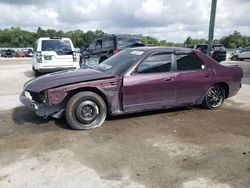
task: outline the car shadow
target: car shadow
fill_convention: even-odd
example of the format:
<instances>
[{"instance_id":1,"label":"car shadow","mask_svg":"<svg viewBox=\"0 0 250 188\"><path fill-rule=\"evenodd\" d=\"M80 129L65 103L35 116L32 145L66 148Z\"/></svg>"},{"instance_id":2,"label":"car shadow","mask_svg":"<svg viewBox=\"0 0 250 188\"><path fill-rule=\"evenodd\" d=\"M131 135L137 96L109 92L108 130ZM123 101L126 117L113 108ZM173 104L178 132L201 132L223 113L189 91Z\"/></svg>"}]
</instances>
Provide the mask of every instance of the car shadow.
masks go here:
<instances>
[{"instance_id":1,"label":"car shadow","mask_svg":"<svg viewBox=\"0 0 250 188\"><path fill-rule=\"evenodd\" d=\"M49 118L45 119L36 115L36 113L31 109L25 106L21 106L14 108L14 109L12 113L12 119L16 124L20 126L25 124L26 123L43 124L45 124L49 122L52 118L48 117Z\"/></svg>"},{"instance_id":2,"label":"car shadow","mask_svg":"<svg viewBox=\"0 0 250 188\"><path fill-rule=\"evenodd\" d=\"M38 125L48 124L50 121L54 121L54 123L57 127L68 130L74 130L68 126L66 119L64 115L60 118L59 119L51 117L49 117L45 119L42 117L37 116L35 112L31 109L27 107L23 106L19 106L14 109L12 115L12 119L17 125L21 126L27 124L25 123L30 123ZM157 110L142 112L135 113L115 116L108 116L106 120L107 121L113 121L140 117L161 114L167 113L165 114L169 116L174 116L178 114L178 113L182 113L187 111L192 110L192 107L181 107L177 108L173 108L169 109Z\"/></svg>"},{"instance_id":3,"label":"car shadow","mask_svg":"<svg viewBox=\"0 0 250 188\"><path fill-rule=\"evenodd\" d=\"M51 121L55 121L54 122L56 126L63 129L72 130L68 125L66 121L65 116L61 116L63 117L58 119L56 118L50 117L50 116L46 118L40 117L31 109L25 106L19 106L14 109L12 113L12 120L19 126L21 126L27 123L30 123L38 125L43 125L47 124Z\"/></svg>"},{"instance_id":4,"label":"car shadow","mask_svg":"<svg viewBox=\"0 0 250 188\"><path fill-rule=\"evenodd\" d=\"M30 70L26 71L24 73L25 76L31 78L35 78L35 74L34 71Z\"/></svg>"},{"instance_id":5,"label":"car shadow","mask_svg":"<svg viewBox=\"0 0 250 188\"><path fill-rule=\"evenodd\" d=\"M137 117L148 116L153 115L166 113L168 115L172 116L176 115L177 112L184 112L192 109L192 107L175 107L177 108L172 108L166 109L156 110L140 112L128 114L121 115L115 116L108 116L107 119L109 121L124 119L136 118Z\"/></svg>"}]
</instances>

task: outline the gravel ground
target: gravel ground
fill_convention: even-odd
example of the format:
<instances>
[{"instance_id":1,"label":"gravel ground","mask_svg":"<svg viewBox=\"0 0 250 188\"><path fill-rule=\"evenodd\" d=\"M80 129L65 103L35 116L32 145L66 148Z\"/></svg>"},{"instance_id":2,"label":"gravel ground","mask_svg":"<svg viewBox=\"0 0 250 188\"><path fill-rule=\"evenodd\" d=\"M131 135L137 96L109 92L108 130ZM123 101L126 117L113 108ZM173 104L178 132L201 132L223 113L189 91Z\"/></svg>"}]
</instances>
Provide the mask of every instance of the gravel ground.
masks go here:
<instances>
[{"instance_id":1,"label":"gravel ground","mask_svg":"<svg viewBox=\"0 0 250 188\"><path fill-rule=\"evenodd\" d=\"M117 117L107 120L101 128L85 131L74 131L69 129L64 119L45 119L39 118L29 109L19 104L18 96L24 83L33 77L31 69L31 59L5 60L0 59L0 85L2 89L0 93L0 187L129 187L182 187L186 188L197 187L229 188L236 187L249 187L250 183L250 121L249 117L250 107L250 62L226 62L230 63L238 63L244 70L243 86L238 95L226 101L222 108L213 111L196 108L181 108L142 113Z\"/></svg>"}]
</instances>

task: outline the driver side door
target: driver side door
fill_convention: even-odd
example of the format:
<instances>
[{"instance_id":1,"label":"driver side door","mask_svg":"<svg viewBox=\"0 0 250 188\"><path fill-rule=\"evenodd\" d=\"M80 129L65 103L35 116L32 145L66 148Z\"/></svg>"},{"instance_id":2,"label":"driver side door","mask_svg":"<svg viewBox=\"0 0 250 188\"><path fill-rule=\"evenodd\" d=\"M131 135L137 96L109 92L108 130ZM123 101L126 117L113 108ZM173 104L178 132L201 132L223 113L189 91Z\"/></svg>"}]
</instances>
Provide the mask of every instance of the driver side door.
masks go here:
<instances>
[{"instance_id":1,"label":"driver side door","mask_svg":"<svg viewBox=\"0 0 250 188\"><path fill-rule=\"evenodd\" d=\"M124 76L123 91L123 105L124 111L139 111L145 109L153 109L160 108L166 106L166 103L173 103L175 99L175 75L172 71L172 66L173 54L169 53L156 53L148 57L141 63L137 67L134 72L130 75Z\"/></svg>"}]
</instances>

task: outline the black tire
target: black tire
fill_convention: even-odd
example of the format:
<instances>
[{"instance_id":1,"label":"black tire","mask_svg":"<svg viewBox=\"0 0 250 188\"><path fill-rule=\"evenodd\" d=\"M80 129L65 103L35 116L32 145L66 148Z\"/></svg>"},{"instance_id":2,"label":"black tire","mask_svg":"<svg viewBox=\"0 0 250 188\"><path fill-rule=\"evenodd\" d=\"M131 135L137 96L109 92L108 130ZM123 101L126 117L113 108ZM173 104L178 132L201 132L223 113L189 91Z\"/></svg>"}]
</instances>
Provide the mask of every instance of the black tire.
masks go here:
<instances>
[{"instance_id":1,"label":"black tire","mask_svg":"<svg viewBox=\"0 0 250 188\"><path fill-rule=\"evenodd\" d=\"M239 60L237 55L235 55L230 59L233 61L238 61Z\"/></svg>"},{"instance_id":2,"label":"black tire","mask_svg":"<svg viewBox=\"0 0 250 188\"><path fill-rule=\"evenodd\" d=\"M211 86L207 91L204 98L203 103L203 107L207 108L208 109L216 109L220 107L223 103L225 98L225 91L224 87L223 87L220 85L213 85L215 86Z\"/></svg>"},{"instance_id":3,"label":"black tire","mask_svg":"<svg viewBox=\"0 0 250 188\"><path fill-rule=\"evenodd\" d=\"M106 57L101 57L99 61L99 64L106 60L107 59L109 58Z\"/></svg>"},{"instance_id":4,"label":"black tire","mask_svg":"<svg viewBox=\"0 0 250 188\"><path fill-rule=\"evenodd\" d=\"M34 70L35 76L36 77L40 76L40 72L38 70Z\"/></svg>"},{"instance_id":5,"label":"black tire","mask_svg":"<svg viewBox=\"0 0 250 188\"><path fill-rule=\"evenodd\" d=\"M105 101L97 94L93 92L83 91L85 92L80 92L71 97L67 103L65 116L66 114L66 119L69 125L72 129L80 130L96 128L102 125L106 118L107 112L107 107Z\"/></svg>"}]
</instances>

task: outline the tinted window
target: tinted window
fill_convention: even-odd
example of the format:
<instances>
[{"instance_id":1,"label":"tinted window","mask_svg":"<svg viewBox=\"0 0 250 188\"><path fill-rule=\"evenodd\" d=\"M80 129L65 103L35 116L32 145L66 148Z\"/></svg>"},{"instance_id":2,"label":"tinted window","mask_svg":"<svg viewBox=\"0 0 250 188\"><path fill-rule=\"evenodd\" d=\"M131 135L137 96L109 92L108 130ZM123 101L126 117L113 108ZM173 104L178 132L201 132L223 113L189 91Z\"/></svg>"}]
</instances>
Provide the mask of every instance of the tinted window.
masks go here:
<instances>
[{"instance_id":1,"label":"tinted window","mask_svg":"<svg viewBox=\"0 0 250 188\"><path fill-rule=\"evenodd\" d=\"M176 55L177 65L177 70L183 71L184 70L188 70L201 69L202 65L205 65L203 61L194 53L189 53L191 54L181 54Z\"/></svg>"},{"instance_id":2,"label":"tinted window","mask_svg":"<svg viewBox=\"0 0 250 188\"><path fill-rule=\"evenodd\" d=\"M172 54L160 53L158 54L156 54L149 57L140 64L137 69L137 73L154 73L167 72L171 71Z\"/></svg>"},{"instance_id":3,"label":"tinted window","mask_svg":"<svg viewBox=\"0 0 250 188\"><path fill-rule=\"evenodd\" d=\"M98 40L96 43L96 50L98 50L102 48L102 40Z\"/></svg>"},{"instance_id":4,"label":"tinted window","mask_svg":"<svg viewBox=\"0 0 250 188\"><path fill-rule=\"evenodd\" d=\"M94 42L90 44L89 47L90 50L94 50L95 48L95 46L96 42Z\"/></svg>"},{"instance_id":5,"label":"tinted window","mask_svg":"<svg viewBox=\"0 0 250 188\"><path fill-rule=\"evenodd\" d=\"M114 47L114 38L104 38L103 41L103 48L110 48Z\"/></svg>"},{"instance_id":6,"label":"tinted window","mask_svg":"<svg viewBox=\"0 0 250 188\"><path fill-rule=\"evenodd\" d=\"M139 51L130 49L126 49L111 57L100 64L94 67L94 69L104 72L111 73L119 75L123 75L129 68L141 58L144 53L143 51Z\"/></svg>"},{"instance_id":7,"label":"tinted window","mask_svg":"<svg viewBox=\"0 0 250 188\"><path fill-rule=\"evenodd\" d=\"M242 52L246 52L250 51L250 48L244 48L243 47Z\"/></svg>"},{"instance_id":8,"label":"tinted window","mask_svg":"<svg viewBox=\"0 0 250 188\"><path fill-rule=\"evenodd\" d=\"M42 43L42 51L54 51L59 55L64 55L72 53L72 51L70 43L68 40L43 40Z\"/></svg>"},{"instance_id":9,"label":"tinted window","mask_svg":"<svg viewBox=\"0 0 250 188\"><path fill-rule=\"evenodd\" d=\"M205 54L209 53L208 52L208 45L198 45L197 44L196 49L204 53Z\"/></svg>"},{"instance_id":10,"label":"tinted window","mask_svg":"<svg viewBox=\"0 0 250 188\"><path fill-rule=\"evenodd\" d=\"M141 45L145 44L138 38L124 37L117 37L117 48L120 49L124 49L131 46L135 45L136 44Z\"/></svg>"}]
</instances>

